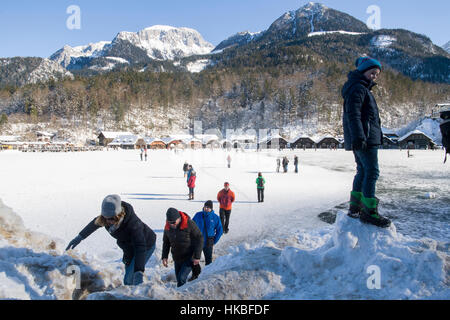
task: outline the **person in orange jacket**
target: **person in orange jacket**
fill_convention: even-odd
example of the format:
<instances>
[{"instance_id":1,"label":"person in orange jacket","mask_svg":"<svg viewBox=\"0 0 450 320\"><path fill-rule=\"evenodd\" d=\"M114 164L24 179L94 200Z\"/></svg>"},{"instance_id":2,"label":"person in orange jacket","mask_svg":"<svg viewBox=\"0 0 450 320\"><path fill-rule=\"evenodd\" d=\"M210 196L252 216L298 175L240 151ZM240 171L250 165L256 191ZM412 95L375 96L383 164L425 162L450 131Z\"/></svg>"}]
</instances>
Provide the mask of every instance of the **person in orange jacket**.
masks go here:
<instances>
[{"instance_id":1,"label":"person in orange jacket","mask_svg":"<svg viewBox=\"0 0 450 320\"><path fill-rule=\"evenodd\" d=\"M220 205L220 217L224 231L225 235L229 230L229 226L230 216L232 208L232 204L235 200L235 196L234 192L230 189L228 181L224 183L224 188L220 191L219 192L217 196L217 199Z\"/></svg>"}]
</instances>

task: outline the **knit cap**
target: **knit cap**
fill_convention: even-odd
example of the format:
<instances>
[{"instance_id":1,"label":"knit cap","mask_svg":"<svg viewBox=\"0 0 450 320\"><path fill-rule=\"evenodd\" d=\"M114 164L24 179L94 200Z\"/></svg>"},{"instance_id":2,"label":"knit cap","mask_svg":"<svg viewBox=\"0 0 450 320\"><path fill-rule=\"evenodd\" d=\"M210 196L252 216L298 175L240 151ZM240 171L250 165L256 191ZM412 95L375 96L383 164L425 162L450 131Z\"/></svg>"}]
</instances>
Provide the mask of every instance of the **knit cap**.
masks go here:
<instances>
[{"instance_id":1,"label":"knit cap","mask_svg":"<svg viewBox=\"0 0 450 320\"><path fill-rule=\"evenodd\" d=\"M360 57L356 60L355 64L357 68L357 70L361 72L362 73L364 73L369 70L374 68L378 68L381 72L382 68L382 66L380 62L377 60L373 58L367 56L365 57Z\"/></svg>"}]
</instances>

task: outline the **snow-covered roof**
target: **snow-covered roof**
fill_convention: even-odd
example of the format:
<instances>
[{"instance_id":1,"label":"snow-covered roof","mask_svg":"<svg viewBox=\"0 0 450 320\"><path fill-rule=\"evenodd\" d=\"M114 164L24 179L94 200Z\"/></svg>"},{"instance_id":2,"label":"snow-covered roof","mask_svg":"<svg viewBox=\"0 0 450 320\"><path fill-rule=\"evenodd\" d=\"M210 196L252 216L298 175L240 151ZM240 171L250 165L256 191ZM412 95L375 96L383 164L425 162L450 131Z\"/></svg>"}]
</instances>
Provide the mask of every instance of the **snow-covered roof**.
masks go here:
<instances>
[{"instance_id":1,"label":"snow-covered roof","mask_svg":"<svg viewBox=\"0 0 450 320\"><path fill-rule=\"evenodd\" d=\"M45 131L36 131L36 134L44 136L51 137L55 136L55 134L54 133L50 133Z\"/></svg>"},{"instance_id":2,"label":"snow-covered roof","mask_svg":"<svg viewBox=\"0 0 450 320\"><path fill-rule=\"evenodd\" d=\"M333 139L337 141L339 141L336 137L329 135L321 137L319 140L316 140L317 142L318 143L324 140L325 139Z\"/></svg>"},{"instance_id":3,"label":"snow-covered roof","mask_svg":"<svg viewBox=\"0 0 450 320\"><path fill-rule=\"evenodd\" d=\"M20 140L20 136L8 136L4 135L6 136L0 136L0 142L12 142Z\"/></svg>"},{"instance_id":4,"label":"snow-covered roof","mask_svg":"<svg viewBox=\"0 0 450 320\"><path fill-rule=\"evenodd\" d=\"M128 136L133 135L132 133L128 132L122 132L106 131L102 131L99 133L104 135L103 136L107 139L114 139L119 136Z\"/></svg>"},{"instance_id":5,"label":"snow-covered roof","mask_svg":"<svg viewBox=\"0 0 450 320\"><path fill-rule=\"evenodd\" d=\"M145 136L144 141L147 143L145 144L150 144L154 142L161 142L165 144L167 143L161 139L158 138L146 137Z\"/></svg>"},{"instance_id":6,"label":"snow-covered roof","mask_svg":"<svg viewBox=\"0 0 450 320\"><path fill-rule=\"evenodd\" d=\"M434 140L431 138L423 132L419 130L415 130L410 132L409 132L403 136L398 139L399 142L401 142L406 139L410 136L414 134L421 134L423 135L432 141Z\"/></svg>"},{"instance_id":7,"label":"snow-covered roof","mask_svg":"<svg viewBox=\"0 0 450 320\"><path fill-rule=\"evenodd\" d=\"M140 139L138 136L134 135L121 135L117 137L109 144L107 145L118 145L116 144L123 145L133 145L138 141L136 140Z\"/></svg>"},{"instance_id":8,"label":"snow-covered roof","mask_svg":"<svg viewBox=\"0 0 450 320\"><path fill-rule=\"evenodd\" d=\"M314 139L313 140L310 136L304 135L298 135L300 136L296 136L293 140L292 138L289 142L291 143L295 143L297 140L302 139L309 139L313 141L314 142L315 142Z\"/></svg>"},{"instance_id":9,"label":"snow-covered roof","mask_svg":"<svg viewBox=\"0 0 450 320\"><path fill-rule=\"evenodd\" d=\"M396 135L398 136L396 132L397 131L395 131L392 129L382 128L382 133L388 135Z\"/></svg>"}]
</instances>

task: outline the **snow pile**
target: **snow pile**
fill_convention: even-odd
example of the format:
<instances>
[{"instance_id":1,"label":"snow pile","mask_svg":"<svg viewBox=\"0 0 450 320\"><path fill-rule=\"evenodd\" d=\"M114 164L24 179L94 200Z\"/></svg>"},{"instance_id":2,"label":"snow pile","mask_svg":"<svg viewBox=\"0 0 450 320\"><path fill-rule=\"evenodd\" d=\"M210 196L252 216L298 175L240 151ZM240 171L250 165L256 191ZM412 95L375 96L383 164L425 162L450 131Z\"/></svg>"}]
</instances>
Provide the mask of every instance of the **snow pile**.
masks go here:
<instances>
[{"instance_id":1,"label":"snow pile","mask_svg":"<svg viewBox=\"0 0 450 320\"><path fill-rule=\"evenodd\" d=\"M318 230L303 231L285 239L264 240L252 245L246 242L236 246L230 246L228 254L217 257L211 265L205 267L197 280L177 289L172 265L167 269L157 266L145 272L148 277L142 286L122 286L108 292L97 292L87 296L88 300L107 299L158 299L197 300L262 299L274 300L286 299L446 299L450 297L449 281L448 244L442 244L427 238L418 240L398 234L394 225L387 229L381 229L350 218L343 212L339 212L336 225Z\"/></svg>"},{"instance_id":2,"label":"snow pile","mask_svg":"<svg viewBox=\"0 0 450 320\"><path fill-rule=\"evenodd\" d=\"M69 299L82 297L88 293L111 288L120 283L119 279L115 279L111 271L105 271L101 273L84 262L85 258L64 254L64 244L59 240L53 239L43 234L27 230L24 226L22 219L0 200L0 299ZM81 291L77 285L74 276L69 272L72 267L80 270Z\"/></svg>"},{"instance_id":3,"label":"snow pile","mask_svg":"<svg viewBox=\"0 0 450 320\"><path fill-rule=\"evenodd\" d=\"M448 299L450 296L448 244L443 245L431 239L416 240L397 233L394 224L388 229L382 229L369 225L364 225L358 220L354 220L346 216L345 212L339 212L337 218L331 238L323 245L313 250L307 250L293 247L285 249L281 255L280 262L288 266L296 276L296 283L300 290L293 298L300 299ZM379 283L377 287L377 278L379 274Z\"/></svg>"}]
</instances>

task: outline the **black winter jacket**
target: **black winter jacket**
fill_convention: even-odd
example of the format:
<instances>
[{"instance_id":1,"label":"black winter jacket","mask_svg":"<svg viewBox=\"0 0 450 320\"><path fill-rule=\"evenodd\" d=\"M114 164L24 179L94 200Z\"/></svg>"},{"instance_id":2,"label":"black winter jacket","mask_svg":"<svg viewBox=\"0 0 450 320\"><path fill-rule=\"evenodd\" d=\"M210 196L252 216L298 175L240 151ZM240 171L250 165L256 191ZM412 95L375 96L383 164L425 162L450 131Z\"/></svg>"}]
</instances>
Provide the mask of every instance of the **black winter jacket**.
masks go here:
<instances>
[{"instance_id":1,"label":"black winter jacket","mask_svg":"<svg viewBox=\"0 0 450 320\"><path fill-rule=\"evenodd\" d=\"M180 211L181 221L176 229L171 229L167 222L164 230L162 254L162 259L167 259L170 250L172 253L173 260L177 262L184 262L191 258L200 259L203 246L203 237L201 232L197 225L187 214Z\"/></svg>"},{"instance_id":2,"label":"black winter jacket","mask_svg":"<svg viewBox=\"0 0 450 320\"><path fill-rule=\"evenodd\" d=\"M145 268L145 252L153 246L156 242L156 235L153 230L140 220L135 213L133 207L128 203L122 201L121 204L126 214L119 228L110 235L118 240L117 241L118 246L123 250L124 254L123 259L124 263L128 264L135 256L134 272L140 271L144 272ZM95 231L101 227L95 224L97 218L96 218L88 224L79 234L84 239L86 238ZM110 226L105 226L105 230L109 230Z\"/></svg>"},{"instance_id":3,"label":"black winter jacket","mask_svg":"<svg viewBox=\"0 0 450 320\"><path fill-rule=\"evenodd\" d=\"M368 147L382 145L382 132L378 106L371 92L372 87L377 84L365 78L363 74L357 70L348 73L348 80L344 85L342 91L342 96L344 99L343 121L344 137L344 145L346 150L352 150L353 144L357 141L365 141Z\"/></svg>"}]
</instances>

